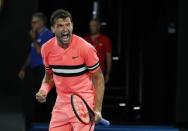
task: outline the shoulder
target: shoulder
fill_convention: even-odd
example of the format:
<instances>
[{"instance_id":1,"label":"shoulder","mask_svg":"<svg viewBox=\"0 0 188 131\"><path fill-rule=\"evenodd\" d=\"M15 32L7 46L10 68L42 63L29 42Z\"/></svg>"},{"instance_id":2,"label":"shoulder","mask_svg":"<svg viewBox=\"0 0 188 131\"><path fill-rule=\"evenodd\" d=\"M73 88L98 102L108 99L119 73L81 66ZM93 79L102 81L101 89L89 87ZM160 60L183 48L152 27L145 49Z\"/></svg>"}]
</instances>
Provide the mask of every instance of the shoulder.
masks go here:
<instances>
[{"instance_id":1,"label":"shoulder","mask_svg":"<svg viewBox=\"0 0 188 131\"><path fill-rule=\"evenodd\" d=\"M82 49L94 48L92 45L83 38L79 36L76 35L72 36L76 39L76 43L79 48Z\"/></svg>"},{"instance_id":2,"label":"shoulder","mask_svg":"<svg viewBox=\"0 0 188 131\"><path fill-rule=\"evenodd\" d=\"M82 38L78 36L74 35L75 39L76 37L76 42L75 40L76 44L75 42L77 48L79 51L81 56L83 57L87 57L89 53L94 52L96 52L96 50L92 45Z\"/></svg>"},{"instance_id":3,"label":"shoulder","mask_svg":"<svg viewBox=\"0 0 188 131\"><path fill-rule=\"evenodd\" d=\"M99 41L105 45L108 46L108 45L111 46L112 45L112 41L111 40L107 35L101 34L100 33Z\"/></svg>"},{"instance_id":4,"label":"shoulder","mask_svg":"<svg viewBox=\"0 0 188 131\"><path fill-rule=\"evenodd\" d=\"M52 32L49 28L45 27L45 33L52 33Z\"/></svg>"},{"instance_id":5,"label":"shoulder","mask_svg":"<svg viewBox=\"0 0 188 131\"><path fill-rule=\"evenodd\" d=\"M91 37L91 35L87 35L83 36L84 39L89 40Z\"/></svg>"},{"instance_id":6,"label":"shoulder","mask_svg":"<svg viewBox=\"0 0 188 131\"><path fill-rule=\"evenodd\" d=\"M50 50L54 45L55 41L55 37L54 37L50 39L42 45L41 50L42 52Z\"/></svg>"},{"instance_id":7,"label":"shoulder","mask_svg":"<svg viewBox=\"0 0 188 131\"><path fill-rule=\"evenodd\" d=\"M103 34L100 34L101 39L108 40L110 41L110 39L107 35Z\"/></svg>"},{"instance_id":8,"label":"shoulder","mask_svg":"<svg viewBox=\"0 0 188 131\"><path fill-rule=\"evenodd\" d=\"M50 29L46 28L45 29L45 30L43 34L44 36L48 36L53 37L54 35L52 31Z\"/></svg>"}]
</instances>

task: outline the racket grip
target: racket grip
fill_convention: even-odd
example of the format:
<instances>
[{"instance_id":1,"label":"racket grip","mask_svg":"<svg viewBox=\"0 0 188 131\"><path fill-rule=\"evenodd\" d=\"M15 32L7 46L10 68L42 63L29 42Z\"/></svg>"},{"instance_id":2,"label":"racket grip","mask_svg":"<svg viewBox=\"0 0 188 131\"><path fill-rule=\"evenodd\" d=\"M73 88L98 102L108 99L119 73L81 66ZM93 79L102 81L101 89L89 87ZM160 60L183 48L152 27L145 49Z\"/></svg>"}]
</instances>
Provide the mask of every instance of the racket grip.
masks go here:
<instances>
[{"instance_id":1,"label":"racket grip","mask_svg":"<svg viewBox=\"0 0 188 131\"><path fill-rule=\"evenodd\" d=\"M99 121L100 124L108 126L110 125L110 121L107 120L103 118Z\"/></svg>"}]
</instances>

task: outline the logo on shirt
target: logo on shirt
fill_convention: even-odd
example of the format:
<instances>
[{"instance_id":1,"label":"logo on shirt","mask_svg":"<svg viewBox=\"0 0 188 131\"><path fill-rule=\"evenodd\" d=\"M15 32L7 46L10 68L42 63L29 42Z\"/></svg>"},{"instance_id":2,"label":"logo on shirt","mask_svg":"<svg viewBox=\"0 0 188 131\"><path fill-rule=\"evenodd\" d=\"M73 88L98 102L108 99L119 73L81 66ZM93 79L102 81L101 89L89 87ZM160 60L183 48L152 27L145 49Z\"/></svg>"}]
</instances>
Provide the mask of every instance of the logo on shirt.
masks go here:
<instances>
[{"instance_id":1,"label":"logo on shirt","mask_svg":"<svg viewBox=\"0 0 188 131\"><path fill-rule=\"evenodd\" d=\"M75 59L79 57L80 56L72 56L72 59Z\"/></svg>"}]
</instances>

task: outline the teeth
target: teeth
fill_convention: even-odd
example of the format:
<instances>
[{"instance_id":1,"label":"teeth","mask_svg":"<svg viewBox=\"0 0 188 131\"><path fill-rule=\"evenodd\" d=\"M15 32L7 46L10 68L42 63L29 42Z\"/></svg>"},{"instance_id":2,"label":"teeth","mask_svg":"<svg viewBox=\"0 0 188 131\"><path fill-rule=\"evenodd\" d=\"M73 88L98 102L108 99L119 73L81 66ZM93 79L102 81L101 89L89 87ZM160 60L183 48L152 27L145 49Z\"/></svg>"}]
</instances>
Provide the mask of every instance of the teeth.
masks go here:
<instances>
[{"instance_id":1,"label":"teeth","mask_svg":"<svg viewBox=\"0 0 188 131\"><path fill-rule=\"evenodd\" d=\"M68 39L68 35L63 35L62 38L64 39Z\"/></svg>"},{"instance_id":2,"label":"teeth","mask_svg":"<svg viewBox=\"0 0 188 131\"><path fill-rule=\"evenodd\" d=\"M62 36L64 36L68 35L68 33L62 33Z\"/></svg>"}]
</instances>

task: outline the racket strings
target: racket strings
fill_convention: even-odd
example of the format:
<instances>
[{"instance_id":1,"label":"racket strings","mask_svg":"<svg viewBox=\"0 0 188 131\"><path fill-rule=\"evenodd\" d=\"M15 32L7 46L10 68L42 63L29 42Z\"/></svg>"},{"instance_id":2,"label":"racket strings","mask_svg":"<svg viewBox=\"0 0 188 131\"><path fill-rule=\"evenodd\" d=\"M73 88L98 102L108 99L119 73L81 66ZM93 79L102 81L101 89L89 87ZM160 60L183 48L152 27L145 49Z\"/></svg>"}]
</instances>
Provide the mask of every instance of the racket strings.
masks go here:
<instances>
[{"instance_id":1,"label":"racket strings","mask_svg":"<svg viewBox=\"0 0 188 131\"><path fill-rule=\"evenodd\" d=\"M90 119L89 113L86 106L85 107L85 103L82 101L83 100L78 97L74 97L74 105L75 109L81 120L87 123L91 120Z\"/></svg>"}]
</instances>

